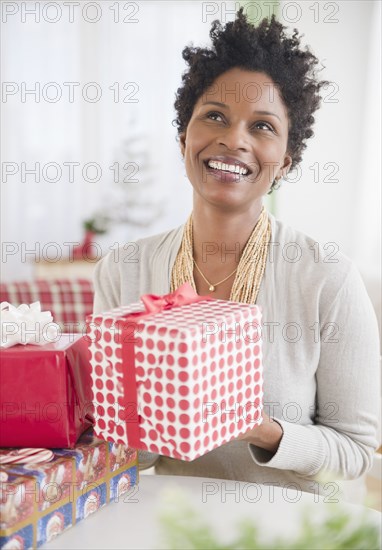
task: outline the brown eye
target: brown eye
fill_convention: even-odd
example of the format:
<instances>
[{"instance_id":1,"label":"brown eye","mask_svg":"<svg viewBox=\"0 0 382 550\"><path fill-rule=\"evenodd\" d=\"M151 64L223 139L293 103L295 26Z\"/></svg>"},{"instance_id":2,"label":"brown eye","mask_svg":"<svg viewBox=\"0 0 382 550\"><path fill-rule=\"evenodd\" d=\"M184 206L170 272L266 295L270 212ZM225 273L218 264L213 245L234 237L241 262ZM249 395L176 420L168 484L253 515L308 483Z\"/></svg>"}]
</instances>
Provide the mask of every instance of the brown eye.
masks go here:
<instances>
[{"instance_id":1,"label":"brown eye","mask_svg":"<svg viewBox=\"0 0 382 550\"><path fill-rule=\"evenodd\" d=\"M208 112L206 116L209 119L213 120L217 120L217 118L218 118L222 119L222 115L220 113L216 112Z\"/></svg>"},{"instance_id":2,"label":"brown eye","mask_svg":"<svg viewBox=\"0 0 382 550\"><path fill-rule=\"evenodd\" d=\"M259 126L263 126L265 129L270 131L274 133L274 131L271 125L267 123L260 121L255 124L256 129Z\"/></svg>"}]
</instances>

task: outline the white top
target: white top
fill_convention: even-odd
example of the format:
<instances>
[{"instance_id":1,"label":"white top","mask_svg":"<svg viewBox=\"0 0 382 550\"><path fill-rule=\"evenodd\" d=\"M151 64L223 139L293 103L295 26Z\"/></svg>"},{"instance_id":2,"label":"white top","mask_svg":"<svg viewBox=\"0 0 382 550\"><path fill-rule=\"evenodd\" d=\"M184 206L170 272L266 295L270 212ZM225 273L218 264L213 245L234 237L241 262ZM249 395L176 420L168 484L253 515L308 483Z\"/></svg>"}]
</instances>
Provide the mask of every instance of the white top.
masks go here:
<instances>
[{"instance_id":1,"label":"white top","mask_svg":"<svg viewBox=\"0 0 382 550\"><path fill-rule=\"evenodd\" d=\"M350 259L330 247L321 247L313 239L275 219L271 214L272 237L267 262L257 301L262 308L263 322L264 410L280 423L284 433L275 455L242 441L233 441L191 462L185 462L161 456L155 462L156 473L210 477L284 486L290 484L309 492L317 491L317 479L324 481L319 491L329 497L342 494L349 498L349 488L354 501L355 483L337 483L341 478L348 480L358 478L370 468L374 451L379 444L377 440L379 411L379 339L376 317L359 273ZM147 293L164 294L170 291L171 270L180 246L184 225L176 229L123 246L111 252L97 264L95 272L95 298L94 309L96 313L139 300L140 295Z\"/></svg>"}]
</instances>

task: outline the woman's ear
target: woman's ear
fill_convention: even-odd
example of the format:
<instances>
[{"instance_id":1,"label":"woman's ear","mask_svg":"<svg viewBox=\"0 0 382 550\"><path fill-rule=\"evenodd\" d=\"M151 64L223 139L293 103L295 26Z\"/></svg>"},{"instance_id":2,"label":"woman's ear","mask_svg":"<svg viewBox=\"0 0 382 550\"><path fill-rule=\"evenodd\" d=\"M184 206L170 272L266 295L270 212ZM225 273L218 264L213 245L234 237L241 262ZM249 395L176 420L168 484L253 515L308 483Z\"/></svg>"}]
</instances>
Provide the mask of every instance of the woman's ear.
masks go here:
<instances>
[{"instance_id":1,"label":"woman's ear","mask_svg":"<svg viewBox=\"0 0 382 550\"><path fill-rule=\"evenodd\" d=\"M187 133L183 132L179 135L180 147L182 156L184 157L186 145L186 134Z\"/></svg>"},{"instance_id":2,"label":"woman's ear","mask_svg":"<svg viewBox=\"0 0 382 550\"><path fill-rule=\"evenodd\" d=\"M293 160L291 156L288 153L284 158L284 163L282 167L281 168L281 177L285 177L288 173L292 164Z\"/></svg>"}]
</instances>

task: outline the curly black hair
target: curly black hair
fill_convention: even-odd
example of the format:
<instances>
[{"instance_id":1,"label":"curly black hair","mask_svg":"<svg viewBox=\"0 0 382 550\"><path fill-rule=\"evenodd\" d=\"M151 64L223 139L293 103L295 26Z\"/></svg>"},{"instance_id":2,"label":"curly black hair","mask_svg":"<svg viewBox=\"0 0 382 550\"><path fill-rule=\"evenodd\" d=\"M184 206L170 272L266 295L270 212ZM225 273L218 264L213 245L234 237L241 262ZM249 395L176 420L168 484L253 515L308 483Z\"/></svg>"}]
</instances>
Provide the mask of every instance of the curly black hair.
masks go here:
<instances>
[{"instance_id":1,"label":"curly black hair","mask_svg":"<svg viewBox=\"0 0 382 550\"><path fill-rule=\"evenodd\" d=\"M249 22L241 6L234 22L228 22L224 28L219 20L212 21L210 33L213 48L203 48L188 46L183 49L182 56L190 67L182 76L182 86L178 88L174 105L178 117L172 123L178 127L178 136L185 131L192 115L196 102L220 75L232 68L239 68L266 73L277 86L288 112L289 123L288 144L287 148L292 160L291 170L295 169L302 159L302 153L306 147L305 141L313 135L312 127L315 121L313 114L321 104L320 88L330 83L318 80L315 67L319 61L307 47L300 49L300 40L297 29L294 29L293 36L289 37L284 33L285 27L272 15L271 19L265 18L256 27ZM270 191L276 188L274 182Z\"/></svg>"}]
</instances>

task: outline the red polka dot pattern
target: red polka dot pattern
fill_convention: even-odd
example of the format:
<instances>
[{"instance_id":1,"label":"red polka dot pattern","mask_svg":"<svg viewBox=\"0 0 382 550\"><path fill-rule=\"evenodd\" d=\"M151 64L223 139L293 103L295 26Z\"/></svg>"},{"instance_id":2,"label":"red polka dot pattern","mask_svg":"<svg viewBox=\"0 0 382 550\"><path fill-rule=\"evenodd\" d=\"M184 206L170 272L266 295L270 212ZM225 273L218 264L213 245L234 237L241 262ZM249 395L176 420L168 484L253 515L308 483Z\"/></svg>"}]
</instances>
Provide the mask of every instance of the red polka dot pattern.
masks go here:
<instances>
[{"instance_id":1,"label":"red polka dot pattern","mask_svg":"<svg viewBox=\"0 0 382 550\"><path fill-rule=\"evenodd\" d=\"M130 313L143 310L141 302L112 310L98 317L98 327L92 322L89 336L92 371L92 390L95 397L96 413L95 433L107 440L129 445L127 428L134 412L133 403L125 404L123 372L128 366L122 364L122 340L135 339L135 364L138 393L139 430L142 449L184 460L192 460L237 437L261 422L263 394L261 337L261 312L257 306L217 300L165 310L149 318L141 320L134 331L130 321L127 334L122 335L123 317Z\"/></svg>"}]
</instances>

